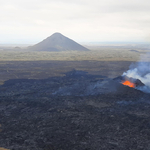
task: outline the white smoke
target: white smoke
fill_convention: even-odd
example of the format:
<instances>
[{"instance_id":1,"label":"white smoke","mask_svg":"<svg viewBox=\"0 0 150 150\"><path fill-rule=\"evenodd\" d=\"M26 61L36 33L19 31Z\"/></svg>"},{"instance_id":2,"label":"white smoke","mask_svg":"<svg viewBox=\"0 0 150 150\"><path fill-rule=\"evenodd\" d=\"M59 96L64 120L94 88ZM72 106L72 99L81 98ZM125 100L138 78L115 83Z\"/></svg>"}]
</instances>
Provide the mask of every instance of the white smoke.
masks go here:
<instances>
[{"instance_id":1,"label":"white smoke","mask_svg":"<svg viewBox=\"0 0 150 150\"><path fill-rule=\"evenodd\" d=\"M131 77L137 79L138 79L145 84L145 86L139 87L137 88L140 90L147 93L150 93L150 62L146 61L148 60L146 59L144 61L142 57L141 61L134 64L131 64L128 71L123 73L123 77L125 75L129 77ZM150 54L145 55L148 56L150 56ZM147 57L143 57L145 58Z\"/></svg>"}]
</instances>

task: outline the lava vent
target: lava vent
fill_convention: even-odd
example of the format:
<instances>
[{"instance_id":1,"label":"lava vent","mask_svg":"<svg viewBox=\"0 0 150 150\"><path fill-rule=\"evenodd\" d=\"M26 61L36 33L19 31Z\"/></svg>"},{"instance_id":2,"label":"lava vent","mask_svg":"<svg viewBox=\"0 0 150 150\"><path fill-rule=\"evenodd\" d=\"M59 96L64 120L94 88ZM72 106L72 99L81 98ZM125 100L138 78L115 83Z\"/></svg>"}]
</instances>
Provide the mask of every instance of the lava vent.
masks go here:
<instances>
[{"instance_id":1,"label":"lava vent","mask_svg":"<svg viewBox=\"0 0 150 150\"><path fill-rule=\"evenodd\" d=\"M126 86L128 86L132 88L137 88L141 86L145 86L146 85L139 80L140 79L131 78L127 76L121 76L114 78L114 80Z\"/></svg>"}]
</instances>

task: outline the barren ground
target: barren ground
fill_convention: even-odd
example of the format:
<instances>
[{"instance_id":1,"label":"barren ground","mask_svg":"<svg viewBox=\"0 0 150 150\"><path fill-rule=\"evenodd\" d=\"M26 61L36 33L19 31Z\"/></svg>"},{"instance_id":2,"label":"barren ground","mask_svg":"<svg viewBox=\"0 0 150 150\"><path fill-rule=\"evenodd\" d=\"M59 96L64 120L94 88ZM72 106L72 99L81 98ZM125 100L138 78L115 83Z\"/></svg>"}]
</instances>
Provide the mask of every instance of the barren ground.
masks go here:
<instances>
[{"instance_id":1,"label":"barren ground","mask_svg":"<svg viewBox=\"0 0 150 150\"><path fill-rule=\"evenodd\" d=\"M3 49L1 47L0 52L0 84L3 84L3 82L9 79L15 79L22 78L35 79L46 78L54 76L63 76L64 72L67 72L72 70L73 69L86 71L92 74L99 74L104 75L110 77L114 77L119 75L123 72L127 70L130 64L139 60L142 56L143 55L148 52L148 50L119 47L88 47L92 50L88 52L80 52L80 53L75 51L69 52L70 51L62 52L31 52L24 50L11 49L7 50L7 48Z\"/></svg>"},{"instance_id":2,"label":"barren ground","mask_svg":"<svg viewBox=\"0 0 150 150\"><path fill-rule=\"evenodd\" d=\"M0 147L13 150L99 150L150 150L150 101L150 95L114 82L112 78L117 77L127 70L131 63L138 61L142 55L148 52L148 50L138 49L110 47L92 47L91 52L61 52L57 53L53 52L34 52L7 50L0 50L0 137Z\"/></svg>"}]
</instances>

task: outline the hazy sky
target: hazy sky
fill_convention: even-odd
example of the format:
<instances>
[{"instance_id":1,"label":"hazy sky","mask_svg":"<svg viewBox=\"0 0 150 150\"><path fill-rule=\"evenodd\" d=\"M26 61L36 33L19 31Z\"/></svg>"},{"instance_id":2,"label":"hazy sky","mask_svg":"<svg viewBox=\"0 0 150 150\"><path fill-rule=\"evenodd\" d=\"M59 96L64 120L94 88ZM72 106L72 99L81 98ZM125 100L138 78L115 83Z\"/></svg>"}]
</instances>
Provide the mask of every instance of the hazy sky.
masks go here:
<instances>
[{"instance_id":1,"label":"hazy sky","mask_svg":"<svg viewBox=\"0 0 150 150\"><path fill-rule=\"evenodd\" d=\"M59 32L68 37L78 42L89 42L122 41L148 41L150 38L150 0L0 0L0 44L8 43L15 44L17 43L20 44L36 43L44 39L49 36L55 32Z\"/></svg>"}]
</instances>

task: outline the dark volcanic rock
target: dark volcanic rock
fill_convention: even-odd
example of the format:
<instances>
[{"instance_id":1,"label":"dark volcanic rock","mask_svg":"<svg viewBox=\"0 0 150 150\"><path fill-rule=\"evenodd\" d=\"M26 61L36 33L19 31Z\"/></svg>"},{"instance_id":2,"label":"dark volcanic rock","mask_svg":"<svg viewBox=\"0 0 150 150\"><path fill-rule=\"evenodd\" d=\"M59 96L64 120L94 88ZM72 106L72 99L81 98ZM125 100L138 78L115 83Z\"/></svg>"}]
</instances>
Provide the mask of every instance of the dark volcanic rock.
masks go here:
<instances>
[{"instance_id":1,"label":"dark volcanic rock","mask_svg":"<svg viewBox=\"0 0 150 150\"><path fill-rule=\"evenodd\" d=\"M135 87L141 86L145 86L144 82L143 84L139 79L132 78L127 76L120 76L113 79L113 80L117 81L121 83L127 80L135 84L137 86Z\"/></svg>"},{"instance_id":2,"label":"dark volcanic rock","mask_svg":"<svg viewBox=\"0 0 150 150\"><path fill-rule=\"evenodd\" d=\"M10 85L8 80L4 85L0 87L0 146L13 150L89 150L113 150L111 149L120 150L125 150L129 149L134 150L148 150L150 141L150 101L149 103L150 95L132 88L127 87L115 81L103 77L103 80L97 81L98 76L93 76L79 71L72 71L64 77L58 77L41 80L20 80L12 83ZM75 83L80 85L76 88L83 92L87 86L95 86L93 91L96 90L101 92L91 95L58 95L60 94L53 95L52 93L56 91L60 88L66 87L71 88ZM81 76L77 75L81 73Z\"/></svg>"}]
</instances>

